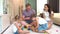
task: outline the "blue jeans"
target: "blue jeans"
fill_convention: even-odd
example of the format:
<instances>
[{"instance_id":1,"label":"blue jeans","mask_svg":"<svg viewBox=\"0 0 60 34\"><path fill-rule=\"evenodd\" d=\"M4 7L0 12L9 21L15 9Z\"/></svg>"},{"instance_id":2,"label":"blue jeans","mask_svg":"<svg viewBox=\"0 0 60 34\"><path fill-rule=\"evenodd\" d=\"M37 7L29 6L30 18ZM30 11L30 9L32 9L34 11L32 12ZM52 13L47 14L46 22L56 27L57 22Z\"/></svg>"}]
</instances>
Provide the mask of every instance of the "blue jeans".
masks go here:
<instances>
[{"instance_id":1,"label":"blue jeans","mask_svg":"<svg viewBox=\"0 0 60 34\"><path fill-rule=\"evenodd\" d=\"M40 25L39 24L38 31L46 30L48 27L48 23Z\"/></svg>"},{"instance_id":2,"label":"blue jeans","mask_svg":"<svg viewBox=\"0 0 60 34\"><path fill-rule=\"evenodd\" d=\"M24 20L29 24L33 23L32 22L32 20Z\"/></svg>"}]
</instances>

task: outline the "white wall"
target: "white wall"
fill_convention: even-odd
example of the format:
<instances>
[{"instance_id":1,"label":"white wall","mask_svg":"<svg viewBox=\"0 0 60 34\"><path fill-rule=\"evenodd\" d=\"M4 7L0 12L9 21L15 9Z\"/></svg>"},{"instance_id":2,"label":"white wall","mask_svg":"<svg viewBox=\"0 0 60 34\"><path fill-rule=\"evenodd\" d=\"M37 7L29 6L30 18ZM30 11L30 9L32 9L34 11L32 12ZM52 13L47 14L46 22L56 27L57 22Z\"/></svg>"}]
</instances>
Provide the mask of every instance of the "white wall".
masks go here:
<instances>
[{"instance_id":1,"label":"white wall","mask_svg":"<svg viewBox=\"0 0 60 34\"><path fill-rule=\"evenodd\" d=\"M44 4L48 3L47 2L47 0L37 0L37 15L41 13L42 11L43 13Z\"/></svg>"}]
</instances>

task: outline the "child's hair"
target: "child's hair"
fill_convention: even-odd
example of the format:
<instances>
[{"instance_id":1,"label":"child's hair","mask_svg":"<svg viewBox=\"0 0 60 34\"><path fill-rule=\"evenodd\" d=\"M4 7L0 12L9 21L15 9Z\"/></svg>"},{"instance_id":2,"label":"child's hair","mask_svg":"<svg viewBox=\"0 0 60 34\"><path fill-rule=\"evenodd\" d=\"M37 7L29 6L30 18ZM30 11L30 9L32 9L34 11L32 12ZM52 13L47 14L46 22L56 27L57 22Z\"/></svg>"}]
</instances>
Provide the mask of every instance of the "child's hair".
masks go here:
<instances>
[{"instance_id":1,"label":"child's hair","mask_svg":"<svg viewBox=\"0 0 60 34\"><path fill-rule=\"evenodd\" d=\"M15 17L15 21L20 19L20 16L16 15Z\"/></svg>"},{"instance_id":2,"label":"child's hair","mask_svg":"<svg viewBox=\"0 0 60 34\"><path fill-rule=\"evenodd\" d=\"M44 13L40 13L39 17L40 17L44 18Z\"/></svg>"}]
</instances>

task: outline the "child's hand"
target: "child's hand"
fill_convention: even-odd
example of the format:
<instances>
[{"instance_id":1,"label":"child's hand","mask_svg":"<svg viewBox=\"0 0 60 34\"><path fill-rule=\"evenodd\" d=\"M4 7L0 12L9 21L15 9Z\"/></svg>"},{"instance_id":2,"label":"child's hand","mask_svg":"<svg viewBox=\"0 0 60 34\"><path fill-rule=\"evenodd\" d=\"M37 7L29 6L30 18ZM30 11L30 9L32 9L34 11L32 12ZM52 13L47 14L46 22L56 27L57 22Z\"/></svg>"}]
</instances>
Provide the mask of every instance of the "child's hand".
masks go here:
<instances>
[{"instance_id":1,"label":"child's hand","mask_svg":"<svg viewBox=\"0 0 60 34\"><path fill-rule=\"evenodd\" d=\"M22 30L17 30L21 33L24 31Z\"/></svg>"}]
</instances>

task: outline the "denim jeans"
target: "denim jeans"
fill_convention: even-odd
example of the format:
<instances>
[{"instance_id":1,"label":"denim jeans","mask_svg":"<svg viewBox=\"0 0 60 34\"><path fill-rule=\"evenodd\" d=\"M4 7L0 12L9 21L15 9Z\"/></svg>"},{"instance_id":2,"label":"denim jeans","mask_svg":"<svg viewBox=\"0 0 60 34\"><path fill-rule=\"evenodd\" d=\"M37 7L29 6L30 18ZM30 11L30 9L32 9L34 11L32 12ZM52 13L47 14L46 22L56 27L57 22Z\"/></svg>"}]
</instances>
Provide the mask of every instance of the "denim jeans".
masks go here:
<instances>
[{"instance_id":1,"label":"denim jeans","mask_svg":"<svg viewBox=\"0 0 60 34\"><path fill-rule=\"evenodd\" d=\"M45 24L39 25L38 29L39 31L46 30L48 28L48 24L47 23Z\"/></svg>"},{"instance_id":2,"label":"denim jeans","mask_svg":"<svg viewBox=\"0 0 60 34\"><path fill-rule=\"evenodd\" d=\"M32 20L24 20L29 24L33 23L32 22Z\"/></svg>"}]
</instances>

